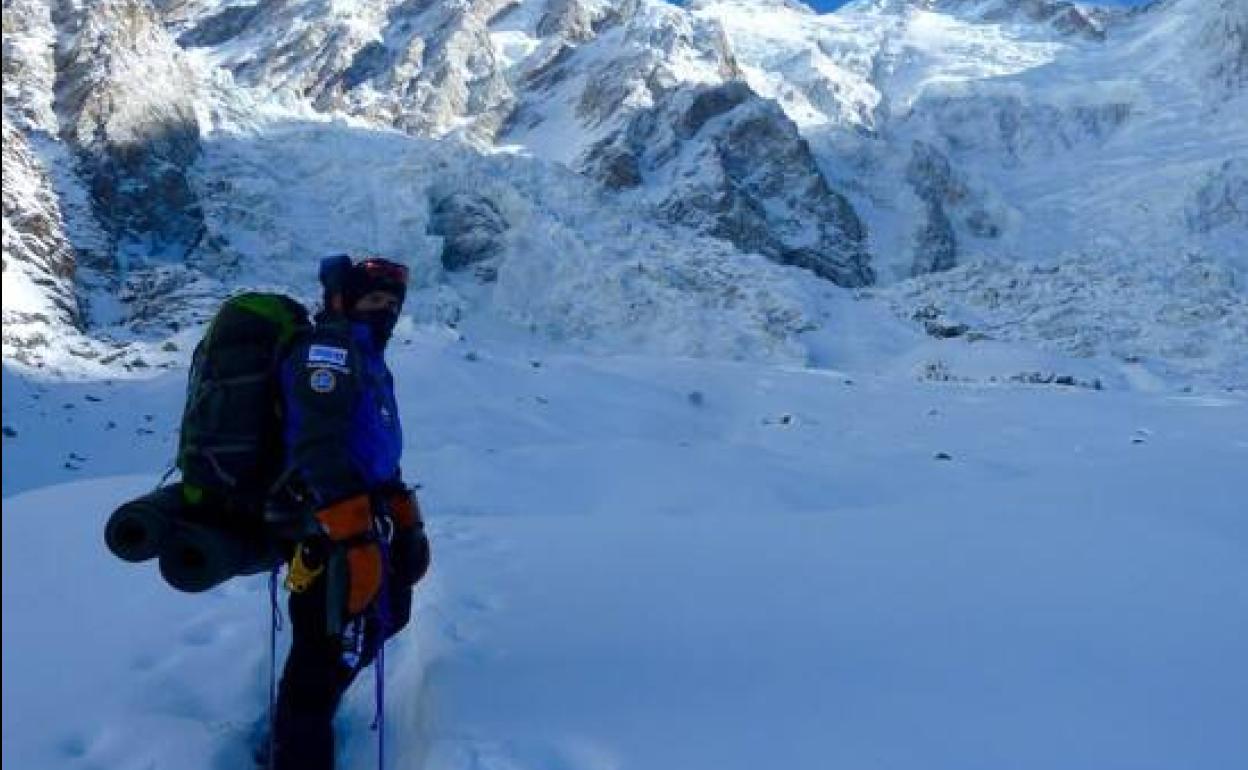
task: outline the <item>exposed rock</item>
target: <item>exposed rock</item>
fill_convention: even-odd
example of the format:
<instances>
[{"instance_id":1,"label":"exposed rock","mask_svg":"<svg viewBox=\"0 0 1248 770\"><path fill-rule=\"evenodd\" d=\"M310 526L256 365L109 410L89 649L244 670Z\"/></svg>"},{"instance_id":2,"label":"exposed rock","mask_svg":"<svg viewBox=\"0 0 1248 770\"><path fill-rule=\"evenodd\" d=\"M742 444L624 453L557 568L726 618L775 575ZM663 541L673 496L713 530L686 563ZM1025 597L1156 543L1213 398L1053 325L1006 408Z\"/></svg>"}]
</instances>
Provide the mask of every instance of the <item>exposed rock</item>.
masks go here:
<instances>
[{"instance_id":1,"label":"exposed rock","mask_svg":"<svg viewBox=\"0 0 1248 770\"><path fill-rule=\"evenodd\" d=\"M667 193L657 204L664 217L729 241L741 249L761 253L778 262L803 267L843 286L863 286L874 280L863 245L866 231L847 200L831 189L795 126L773 102L759 98L745 83L733 82L719 86L689 87L676 90L655 108L637 113L623 129L594 146L582 161L583 170L611 187L631 186L636 178L661 179Z\"/></svg>"},{"instance_id":2,"label":"exposed rock","mask_svg":"<svg viewBox=\"0 0 1248 770\"><path fill-rule=\"evenodd\" d=\"M1236 228L1248 238L1248 156L1225 161L1220 168L1206 176L1197 188L1188 209L1187 215L1189 230L1199 233L1208 233L1224 227Z\"/></svg>"},{"instance_id":3,"label":"exposed rock","mask_svg":"<svg viewBox=\"0 0 1248 770\"><path fill-rule=\"evenodd\" d=\"M514 98L489 36L489 23L517 0L409 0L397 3L370 0L347 12L326 13L321 3L310 0L287 2L263 0L256 5L226 9L201 21L180 38L185 45L219 46L231 42L226 62L239 82L258 87L280 86L310 99L318 111L341 111L386 124L416 135L439 136L462 129L469 138L487 142L493 138L512 109Z\"/></svg>"},{"instance_id":4,"label":"exposed rock","mask_svg":"<svg viewBox=\"0 0 1248 770\"><path fill-rule=\"evenodd\" d=\"M456 271L498 256L505 248L504 235L508 228L508 224L495 204L486 197L472 193L456 192L442 197L432 203L429 233L443 237L442 264L448 271Z\"/></svg>"},{"instance_id":5,"label":"exposed rock","mask_svg":"<svg viewBox=\"0 0 1248 770\"><path fill-rule=\"evenodd\" d=\"M203 216L186 174L201 152L200 133L194 105L195 80L176 46L156 21L152 7L141 0L106 0L76 13L67 8L54 17L62 33L57 49L56 107L60 123L60 135L77 154L81 173L89 186L96 216L110 232L122 256L166 255L181 258L196 246L203 231Z\"/></svg>"},{"instance_id":6,"label":"exposed rock","mask_svg":"<svg viewBox=\"0 0 1248 770\"><path fill-rule=\"evenodd\" d=\"M797 0L750 0L751 4L766 7L789 10L809 14L815 13L810 6ZM689 5L691 9L699 10L711 7L725 0L690 0Z\"/></svg>"},{"instance_id":7,"label":"exposed rock","mask_svg":"<svg viewBox=\"0 0 1248 770\"><path fill-rule=\"evenodd\" d=\"M5 0L3 8L3 101L7 120L14 122L16 127L55 133L57 124L52 102L55 79L55 64L52 47L56 37L56 31L52 21L50 5L46 0Z\"/></svg>"},{"instance_id":8,"label":"exposed rock","mask_svg":"<svg viewBox=\"0 0 1248 770\"><path fill-rule=\"evenodd\" d=\"M586 0L546 0L546 7L536 27L537 35L544 37L556 36L573 41L582 41L590 39L606 27L619 21L620 15L617 9L607 2L590 2Z\"/></svg>"},{"instance_id":9,"label":"exposed rock","mask_svg":"<svg viewBox=\"0 0 1248 770\"><path fill-rule=\"evenodd\" d=\"M595 151L594 164L594 174L608 188L617 190L638 187L642 182L639 158L632 151L607 143Z\"/></svg>"},{"instance_id":10,"label":"exposed rock","mask_svg":"<svg viewBox=\"0 0 1248 770\"><path fill-rule=\"evenodd\" d=\"M3 339L5 355L28 361L33 360L52 339L79 326L81 317L74 292L75 254L66 234L57 198L47 174L20 130L11 124L6 109L3 121Z\"/></svg>"},{"instance_id":11,"label":"exposed rock","mask_svg":"<svg viewBox=\"0 0 1248 770\"><path fill-rule=\"evenodd\" d=\"M960 337L964 335L969 331L969 327L965 324L961 323L953 323L942 320L932 320L926 322L924 326L925 330L928 335L938 339L950 339Z\"/></svg>"},{"instance_id":12,"label":"exposed rock","mask_svg":"<svg viewBox=\"0 0 1248 770\"><path fill-rule=\"evenodd\" d=\"M656 91L662 91L661 87L653 88L650 78L633 77L639 73L653 73L657 63L652 52L642 52L610 62L599 62L585 77L585 87L581 92L576 104L576 115L584 125L593 129L607 125L626 112L630 104L645 104L652 101ZM570 67L566 65L561 69L565 74Z\"/></svg>"},{"instance_id":13,"label":"exposed rock","mask_svg":"<svg viewBox=\"0 0 1248 770\"><path fill-rule=\"evenodd\" d=\"M179 35L177 42L184 47L207 47L221 44L239 35L260 15L261 3L250 5L230 6L198 22L195 26Z\"/></svg>"},{"instance_id":14,"label":"exposed rock","mask_svg":"<svg viewBox=\"0 0 1248 770\"><path fill-rule=\"evenodd\" d=\"M1242 0L1202 0L1210 6L1204 17L1204 23L1194 42L1192 56L1206 58L1209 62L1207 76L1215 85L1214 95L1224 99L1242 96L1248 89L1248 4Z\"/></svg>"},{"instance_id":15,"label":"exposed rock","mask_svg":"<svg viewBox=\"0 0 1248 770\"><path fill-rule=\"evenodd\" d=\"M929 145L916 141L913 146L911 160L907 170L907 180L926 207L926 217L915 234L915 254L911 275L918 275L950 269L955 266L958 249L956 232L945 210L946 203L960 200L964 195L964 189L955 182L948 159Z\"/></svg>"},{"instance_id":16,"label":"exposed rock","mask_svg":"<svg viewBox=\"0 0 1248 770\"><path fill-rule=\"evenodd\" d=\"M1006 165L1016 166L1027 162L1047 159L1080 146L1099 146L1111 139L1128 121L1132 108L1131 103L1113 101L1106 103L1060 107L1042 103L1034 103L1014 96L994 94L972 94L963 96L938 95L922 97L913 113L914 119L928 123L930 132L942 139L952 152L972 151L981 156L997 154Z\"/></svg>"},{"instance_id":17,"label":"exposed rock","mask_svg":"<svg viewBox=\"0 0 1248 770\"><path fill-rule=\"evenodd\" d=\"M1047 25L1059 33L1102 42L1106 36L1104 19L1093 10L1066 0L996 0L986 3L982 0L929 0L930 5L943 9L967 9L986 21L1028 21Z\"/></svg>"},{"instance_id":18,"label":"exposed rock","mask_svg":"<svg viewBox=\"0 0 1248 770\"><path fill-rule=\"evenodd\" d=\"M1078 378L1072 375L1060 375L1054 372L1027 371L1014 374L1008 378L1008 382L1027 384L1054 385L1085 388L1093 390L1103 390L1103 384L1099 378L1088 380Z\"/></svg>"},{"instance_id":19,"label":"exposed rock","mask_svg":"<svg viewBox=\"0 0 1248 770\"><path fill-rule=\"evenodd\" d=\"M673 6L651 3L623 2L595 28L596 39L579 44L560 35L547 40L522 66L516 80L522 85L516 111L501 137L524 141L523 134L539 125L547 108L553 103L567 102L575 105L577 120L584 129L582 145L557 152L561 160L570 163L591 144L619 129L638 112L651 108L693 80L713 82L742 76L723 26L717 20L696 18Z\"/></svg>"}]
</instances>

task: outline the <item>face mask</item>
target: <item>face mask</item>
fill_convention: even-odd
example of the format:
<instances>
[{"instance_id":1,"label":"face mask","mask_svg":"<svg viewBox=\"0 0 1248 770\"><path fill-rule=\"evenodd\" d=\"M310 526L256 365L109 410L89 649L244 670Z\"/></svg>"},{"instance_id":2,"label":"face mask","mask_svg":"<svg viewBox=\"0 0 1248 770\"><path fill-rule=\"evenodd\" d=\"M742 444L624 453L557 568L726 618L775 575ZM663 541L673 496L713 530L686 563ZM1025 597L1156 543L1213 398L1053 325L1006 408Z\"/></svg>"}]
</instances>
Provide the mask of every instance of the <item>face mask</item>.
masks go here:
<instances>
[{"instance_id":1,"label":"face mask","mask_svg":"<svg viewBox=\"0 0 1248 770\"><path fill-rule=\"evenodd\" d=\"M378 309L380 310L358 311L352 314L352 319L364 324L369 328L374 343L378 348L382 348L388 343L399 317L397 310Z\"/></svg>"}]
</instances>

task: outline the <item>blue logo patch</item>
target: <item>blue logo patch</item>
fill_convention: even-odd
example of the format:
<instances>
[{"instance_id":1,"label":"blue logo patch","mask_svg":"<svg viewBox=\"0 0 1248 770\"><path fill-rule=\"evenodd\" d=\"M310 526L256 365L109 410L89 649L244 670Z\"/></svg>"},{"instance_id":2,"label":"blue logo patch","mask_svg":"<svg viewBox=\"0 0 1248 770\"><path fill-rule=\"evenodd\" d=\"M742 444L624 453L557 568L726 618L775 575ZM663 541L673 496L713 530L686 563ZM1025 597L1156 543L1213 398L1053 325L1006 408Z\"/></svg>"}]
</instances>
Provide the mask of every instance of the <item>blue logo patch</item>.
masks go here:
<instances>
[{"instance_id":1,"label":"blue logo patch","mask_svg":"<svg viewBox=\"0 0 1248 770\"><path fill-rule=\"evenodd\" d=\"M345 348L323 345L314 344L309 347L307 361L309 364L318 363L342 367L346 366L348 352Z\"/></svg>"},{"instance_id":2,"label":"blue logo patch","mask_svg":"<svg viewBox=\"0 0 1248 770\"><path fill-rule=\"evenodd\" d=\"M311 373L309 382L311 389L315 392L325 394L332 392L336 387L336 378L333 372L327 369L322 368L318 368Z\"/></svg>"}]
</instances>

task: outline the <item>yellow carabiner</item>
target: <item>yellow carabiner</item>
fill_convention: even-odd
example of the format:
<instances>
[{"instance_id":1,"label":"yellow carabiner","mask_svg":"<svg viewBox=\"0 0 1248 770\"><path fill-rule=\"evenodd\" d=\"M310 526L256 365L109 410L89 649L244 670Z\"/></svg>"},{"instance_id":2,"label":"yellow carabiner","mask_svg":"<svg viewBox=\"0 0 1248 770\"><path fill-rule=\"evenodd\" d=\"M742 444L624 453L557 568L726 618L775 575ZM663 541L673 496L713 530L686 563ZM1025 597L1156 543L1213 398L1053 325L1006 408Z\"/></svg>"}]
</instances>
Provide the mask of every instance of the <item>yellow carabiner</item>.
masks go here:
<instances>
[{"instance_id":1,"label":"yellow carabiner","mask_svg":"<svg viewBox=\"0 0 1248 770\"><path fill-rule=\"evenodd\" d=\"M292 593L302 593L308 589L325 568L323 564L318 564L313 568L308 566L303 557L306 549L300 544L291 560L285 580L285 587Z\"/></svg>"}]
</instances>

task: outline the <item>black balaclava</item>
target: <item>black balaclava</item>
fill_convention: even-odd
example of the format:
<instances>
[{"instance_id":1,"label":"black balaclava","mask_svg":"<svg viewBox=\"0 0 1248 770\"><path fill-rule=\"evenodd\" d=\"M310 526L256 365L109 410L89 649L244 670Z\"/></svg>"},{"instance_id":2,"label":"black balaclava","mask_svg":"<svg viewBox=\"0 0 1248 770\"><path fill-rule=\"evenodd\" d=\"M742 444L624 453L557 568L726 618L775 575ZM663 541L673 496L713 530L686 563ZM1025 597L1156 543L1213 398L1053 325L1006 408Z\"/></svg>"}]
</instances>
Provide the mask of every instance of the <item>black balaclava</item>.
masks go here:
<instances>
[{"instance_id":1,"label":"black balaclava","mask_svg":"<svg viewBox=\"0 0 1248 770\"><path fill-rule=\"evenodd\" d=\"M399 316L398 309L388 310L355 311L354 306L363 296L376 291L383 291L395 295L401 304L405 298L407 286L407 268L399 263L376 257L365 259L353 264L345 256L326 259L322 264L321 279L325 287L327 308L334 293L341 292L344 314L351 320L365 324L369 329L374 342L380 349L388 343Z\"/></svg>"},{"instance_id":2,"label":"black balaclava","mask_svg":"<svg viewBox=\"0 0 1248 770\"><path fill-rule=\"evenodd\" d=\"M380 349L385 347L390 339L399 317L399 312L397 308L393 310L380 309L367 311L351 311L347 316L353 320L365 324L368 328L374 344Z\"/></svg>"}]
</instances>

